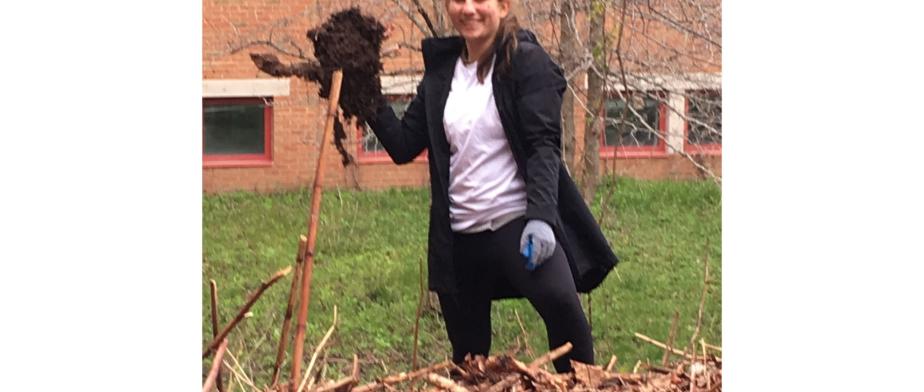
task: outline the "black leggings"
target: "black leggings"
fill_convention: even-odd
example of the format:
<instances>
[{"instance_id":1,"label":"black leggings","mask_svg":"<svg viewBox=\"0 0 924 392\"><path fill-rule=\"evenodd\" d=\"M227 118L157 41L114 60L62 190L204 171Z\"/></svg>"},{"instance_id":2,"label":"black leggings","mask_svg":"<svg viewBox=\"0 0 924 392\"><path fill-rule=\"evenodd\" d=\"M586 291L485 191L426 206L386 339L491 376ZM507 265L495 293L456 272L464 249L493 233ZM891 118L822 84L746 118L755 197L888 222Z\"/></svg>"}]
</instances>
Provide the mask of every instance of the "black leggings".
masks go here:
<instances>
[{"instance_id":1,"label":"black leggings","mask_svg":"<svg viewBox=\"0 0 924 392\"><path fill-rule=\"evenodd\" d=\"M589 364L594 364L592 336L577 293L569 266L562 248L557 246L552 256L534 271L526 270L523 256L519 252L520 237L526 222L524 218L518 218L495 231L488 231L472 234L455 233L454 238L453 255L459 287L458 295L439 294L439 299L449 338L453 348L453 361L461 364L466 354L488 356L491 343L491 295L496 283L505 280L527 298L545 322L550 350L569 342L574 346L571 351L553 362L557 372L571 371L570 359Z\"/></svg>"}]
</instances>

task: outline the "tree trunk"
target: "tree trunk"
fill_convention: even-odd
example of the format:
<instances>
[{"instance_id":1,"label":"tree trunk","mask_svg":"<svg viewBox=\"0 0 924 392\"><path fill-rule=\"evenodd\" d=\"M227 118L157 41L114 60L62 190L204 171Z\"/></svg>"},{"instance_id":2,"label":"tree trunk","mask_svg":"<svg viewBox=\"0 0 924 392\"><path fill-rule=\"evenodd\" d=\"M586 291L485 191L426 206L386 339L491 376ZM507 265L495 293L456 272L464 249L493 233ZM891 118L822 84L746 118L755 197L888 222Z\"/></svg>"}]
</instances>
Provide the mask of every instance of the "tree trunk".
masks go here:
<instances>
[{"instance_id":1,"label":"tree trunk","mask_svg":"<svg viewBox=\"0 0 924 392\"><path fill-rule=\"evenodd\" d=\"M574 79L568 81L569 86L573 86L575 80L580 80L573 72L579 65L577 60L573 54L577 52L578 44L576 38L577 33L574 18L575 14L573 2L569 0L562 0L560 8L560 26L561 36L559 42L559 61L566 76L574 74ZM564 94L562 104L562 157L570 173L575 173L574 151L576 138L575 131L574 106L574 95L572 89L568 87Z\"/></svg>"},{"instance_id":2,"label":"tree trunk","mask_svg":"<svg viewBox=\"0 0 924 392\"><path fill-rule=\"evenodd\" d=\"M600 74L606 69L605 56L607 50L604 38L604 28L605 2L601 0L591 0L591 5L588 16L589 34L588 42L591 46L593 58L593 69L588 71L588 84L587 99L588 109L593 112L587 115L585 121L584 148L582 160L583 164L581 190L586 203L591 204L594 198L600 174L599 144L604 122L605 82Z\"/></svg>"}]
</instances>

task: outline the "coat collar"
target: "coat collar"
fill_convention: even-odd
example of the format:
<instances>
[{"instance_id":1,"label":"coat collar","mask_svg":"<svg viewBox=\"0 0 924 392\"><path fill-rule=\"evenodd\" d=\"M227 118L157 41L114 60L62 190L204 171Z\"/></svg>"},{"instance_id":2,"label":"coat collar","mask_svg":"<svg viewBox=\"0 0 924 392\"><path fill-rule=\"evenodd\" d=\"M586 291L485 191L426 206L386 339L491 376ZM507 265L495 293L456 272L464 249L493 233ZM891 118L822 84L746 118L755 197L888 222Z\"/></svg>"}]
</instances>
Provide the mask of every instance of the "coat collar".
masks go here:
<instances>
[{"instance_id":1,"label":"coat collar","mask_svg":"<svg viewBox=\"0 0 924 392\"><path fill-rule=\"evenodd\" d=\"M433 38L427 38L422 41L422 48L425 70L426 73L430 73L442 79L447 79L451 77L453 68L458 57L461 53L464 45L464 40L459 36L449 36L451 37ZM518 42L527 42L537 45L540 45L534 33L525 29L519 29L516 35ZM500 45L497 50L497 54L496 58L500 60Z\"/></svg>"}]
</instances>

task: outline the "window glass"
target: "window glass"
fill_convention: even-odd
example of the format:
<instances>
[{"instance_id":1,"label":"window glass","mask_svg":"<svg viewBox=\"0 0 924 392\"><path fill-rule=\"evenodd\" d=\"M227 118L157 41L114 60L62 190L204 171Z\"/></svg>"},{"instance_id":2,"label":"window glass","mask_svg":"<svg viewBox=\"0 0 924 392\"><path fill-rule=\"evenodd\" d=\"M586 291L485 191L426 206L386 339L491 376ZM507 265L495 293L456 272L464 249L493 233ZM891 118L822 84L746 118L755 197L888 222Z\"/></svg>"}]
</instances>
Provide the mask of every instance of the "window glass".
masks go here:
<instances>
[{"instance_id":1,"label":"window glass","mask_svg":"<svg viewBox=\"0 0 924 392\"><path fill-rule=\"evenodd\" d=\"M626 106L626 101L617 97L606 100L606 123L604 137L604 145L625 147L632 146L656 146L660 140L657 135L660 125L660 119L659 102L655 97L639 95L628 95L628 100L631 106Z\"/></svg>"},{"instance_id":2,"label":"window glass","mask_svg":"<svg viewBox=\"0 0 924 392\"><path fill-rule=\"evenodd\" d=\"M688 143L693 144L721 144L722 113L721 94L717 91L700 91L698 92L690 92L688 95L689 102L688 109Z\"/></svg>"},{"instance_id":3,"label":"window glass","mask_svg":"<svg viewBox=\"0 0 924 392\"><path fill-rule=\"evenodd\" d=\"M204 130L203 147L205 155L263 154L265 150L264 104L218 104L204 106L203 117Z\"/></svg>"}]
</instances>

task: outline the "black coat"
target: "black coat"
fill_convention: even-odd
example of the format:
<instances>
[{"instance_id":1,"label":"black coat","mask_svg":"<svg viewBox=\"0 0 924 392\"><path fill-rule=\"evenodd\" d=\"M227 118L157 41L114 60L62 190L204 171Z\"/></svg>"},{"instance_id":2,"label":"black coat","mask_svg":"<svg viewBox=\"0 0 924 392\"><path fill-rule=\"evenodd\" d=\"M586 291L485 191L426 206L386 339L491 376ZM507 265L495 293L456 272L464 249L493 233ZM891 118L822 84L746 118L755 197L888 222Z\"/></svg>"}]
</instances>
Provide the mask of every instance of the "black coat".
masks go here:
<instances>
[{"instance_id":1,"label":"black coat","mask_svg":"<svg viewBox=\"0 0 924 392\"><path fill-rule=\"evenodd\" d=\"M562 97L566 84L561 68L553 62L531 32L521 29L517 35L519 43L509 71L501 76L496 62L492 80L495 100L501 121L521 176L525 179L527 191L526 219L540 219L550 224L568 259L578 291L588 292L598 286L618 261L572 180L561 163L560 145ZM451 230L448 198L450 149L443 126L443 114L456 62L465 43L460 37L425 39L422 43L425 72L414 98L400 121L387 104L380 107L375 118L368 123L396 165L410 162L426 148L428 152L431 188L431 199L428 252L429 289L443 293L454 293L457 289L452 258L453 234ZM493 298L520 297L513 287L498 287Z\"/></svg>"}]
</instances>

